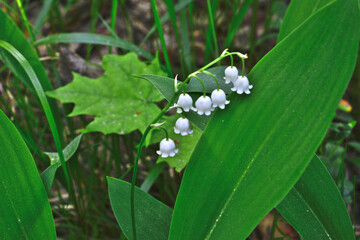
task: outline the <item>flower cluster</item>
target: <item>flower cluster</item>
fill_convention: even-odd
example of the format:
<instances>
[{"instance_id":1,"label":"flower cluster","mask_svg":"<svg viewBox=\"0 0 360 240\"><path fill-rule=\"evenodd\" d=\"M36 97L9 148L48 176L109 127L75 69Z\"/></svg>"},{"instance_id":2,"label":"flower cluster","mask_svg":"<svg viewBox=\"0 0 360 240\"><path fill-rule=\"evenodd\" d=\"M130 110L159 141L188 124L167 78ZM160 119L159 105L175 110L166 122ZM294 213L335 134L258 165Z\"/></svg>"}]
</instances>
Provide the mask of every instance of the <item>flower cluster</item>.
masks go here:
<instances>
[{"instance_id":1,"label":"flower cluster","mask_svg":"<svg viewBox=\"0 0 360 240\"><path fill-rule=\"evenodd\" d=\"M181 93L176 104L173 106L177 108L177 113L189 112L191 110L195 112L200 115L204 114L208 116L218 107L221 109L225 109L225 105L229 104L231 102L226 99L226 95L224 91L220 88L217 80L215 76L208 72L204 71L206 73L212 76L215 80L217 84L217 89L213 90L210 97L206 95L205 87L201 79L195 75L191 75L200 81L203 86L204 94L198 98L195 102L195 108L193 105L193 100L190 95L185 92ZM230 66L225 69L225 75L224 79L226 84L232 82L234 86L231 90L236 92L239 94L245 93L246 94L250 94L250 90L253 86L249 84L249 81L245 75L238 76L238 72L237 68L233 66ZM158 155L164 158L169 157L167 156L173 157L178 151L173 140L172 140L167 137L160 142L160 150L157 151ZM185 117L181 117L177 119L174 128L174 132L183 136L185 136L192 133L191 125L189 120Z\"/></svg>"},{"instance_id":2,"label":"flower cluster","mask_svg":"<svg viewBox=\"0 0 360 240\"><path fill-rule=\"evenodd\" d=\"M238 72L237 68L233 66L230 66L225 69L225 75L224 80L225 78L225 83L227 84L231 82L234 84L234 87L230 89L233 91L235 91L239 94L241 94L245 92L245 94L250 94L250 89L254 88L253 87L253 86L249 84L249 81L246 76L242 75L243 76L238 76Z\"/></svg>"}]
</instances>

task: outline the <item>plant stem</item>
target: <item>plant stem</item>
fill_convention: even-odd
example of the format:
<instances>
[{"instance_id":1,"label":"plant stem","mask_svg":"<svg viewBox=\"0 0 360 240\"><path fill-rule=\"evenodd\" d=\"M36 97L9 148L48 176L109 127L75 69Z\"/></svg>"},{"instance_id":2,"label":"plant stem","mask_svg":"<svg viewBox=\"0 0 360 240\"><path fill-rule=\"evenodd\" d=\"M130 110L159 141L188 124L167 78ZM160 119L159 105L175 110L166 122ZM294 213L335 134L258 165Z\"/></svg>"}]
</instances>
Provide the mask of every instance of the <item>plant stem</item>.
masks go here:
<instances>
[{"instance_id":1,"label":"plant stem","mask_svg":"<svg viewBox=\"0 0 360 240\"><path fill-rule=\"evenodd\" d=\"M160 19L159 13L157 7L156 0L151 0L151 4L154 15L156 27L158 31L159 36L161 45L163 52L165 60L167 72L168 72L168 76L173 76L172 71L168 55L166 47L166 45Z\"/></svg>"},{"instance_id":2,"label":"plant stem","mask_svg":"<svg viewBox=\"0 0 360 240\"><path fill-rule=\"evenodd\" d=\"M216 56L214 57L218 57L219 53L218 52L218 47L216 35L214 21L212 8L210 2L210 0L207 0L208 11L209 17L209 22L211 29L212 34L214 43L215 51Z\"/></svg>"},{"instance_id":3,"label":"plant stem","mask_svg":"<svg viewBox=\"0 0 360 240\"><path fill-rule=\"evenodd\" d=\"M216 82L217 88L218 92L219 90L219 84L217 79L214 74L211 74L213 73L206 71L202 71L205 73L213 77Z\"/></svg>"}]
</instances>

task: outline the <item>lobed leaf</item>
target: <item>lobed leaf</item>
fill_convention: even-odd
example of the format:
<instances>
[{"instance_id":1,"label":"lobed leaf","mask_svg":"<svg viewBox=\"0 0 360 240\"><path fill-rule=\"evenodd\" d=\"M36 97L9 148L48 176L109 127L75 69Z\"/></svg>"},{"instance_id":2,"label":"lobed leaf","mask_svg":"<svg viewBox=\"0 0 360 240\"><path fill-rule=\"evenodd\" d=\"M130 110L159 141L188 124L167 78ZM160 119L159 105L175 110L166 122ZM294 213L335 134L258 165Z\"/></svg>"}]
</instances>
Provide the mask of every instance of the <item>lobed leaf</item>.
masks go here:
<instances>
[{"instance_id":1,"label":"lobed leaf","mask_svg":"<svg viewBox=\"0 0 360 240\"><path fill-rule=\"evenodd\" d=\"M137 129L144 130L151 121L160 113L160 108L154 103L163 99L160 93L148 82L131 75L148 73L162 75L166 74L161 69L157 59L155 59L149 66L140 61L134 53L129 53L123 56L107 55L103 58L103 66L105 73L103 76L97 79L92 79L75 74L73 82L52 92L48 92L49 96L59 99L63 103L73 102L75 105L73 112L68 116L74 116L84 114L95 116L95 120L90 123L82 132L91 132L98 131L105 134L114 133L128 133Z\"/></svg>"}]
</instances>

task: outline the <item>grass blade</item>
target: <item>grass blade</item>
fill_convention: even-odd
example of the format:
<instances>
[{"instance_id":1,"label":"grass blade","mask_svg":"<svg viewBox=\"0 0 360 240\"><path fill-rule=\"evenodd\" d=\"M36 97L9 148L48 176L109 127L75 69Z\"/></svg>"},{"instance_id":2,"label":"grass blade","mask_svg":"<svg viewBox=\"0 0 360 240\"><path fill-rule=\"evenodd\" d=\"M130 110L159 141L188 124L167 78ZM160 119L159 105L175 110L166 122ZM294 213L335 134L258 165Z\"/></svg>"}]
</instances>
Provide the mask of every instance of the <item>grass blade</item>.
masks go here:
<instances>
[{"instance_id":1,"label":"grass blade","mask_svg":"<svg viewBox=\"0 0 360 240\"><path fill-rule=\"evenodd\" d=\"M65 162L64 157L62 150L59 134L50 105L48 101L44 91L37 76L29 63L20 52L16 49L10 44L4 41L0 40L0 46L11 54L18 62L22 67L30 79L39 98L50 126L58 153L60 158L63 169L68 186L68 190L70 191L72 186L71 182Z\"/></svg>"},{"instance_id":2,"label":"grass blade","mask_svg":"<svg viewBox=\"0 0 360 240\"><path fill-rule=\"evenodd\" d=\"M39 40L34 43L35 46L40 45L46 44L63 43L77 43L92 44L96 44L117 47L129 51L131 51L149 60L155 59L149 52L139 47L134 44L121 39L108 36L90 33L64 33L62 34L57 34L46 37Z\"/></svg>"},{"instance_id":3,"label":"grass blade","mask_svg":"<svg viewBox=\"0 0 360 240\"><path fill-rule=\"evenodd\" d=\"M244 0L241 6L237 11L233 17L231 21L225 41L224 46L224 48L226 48L230 47L232 41L245 16L253 0Z\"/></svg>"},{"instance_id":4,"label":"grass blade","mask_svg":"<svg viewBox=\"0 0 360 240\"><path fill-rule=\"evenodd\" d=\"M160 40L161 45L165 60L167 72L169 77L170 77L173 75L172 73L170 61L168 55L165 41L160 19L158 10L156 0L151 0L151 5L153 12L155 20L155 24L157 29Z\"/></svg>"},{"instance_id":5,"label":"grass blade","mask_svg":"<svg viewBox=\"0 0 360 240\"><path fill-rule=\"evenodd\" d=\"M187 6L189 4L193 2L193 0L184 0L175 5L175 13L179 12L181 10ZM156 30L156 25L155 25L151 27L151 28L145 37L140 44L140 46L144 44L147 40ZM169 13L167 12L160 18L161 24L163 24L169 20Z\"/></svg>"},{"instance_id":6,"label":"grass blade","mask_svg":"<svg viewBox=\"0 0 360 240\"><path fill-rule=\"evenodd\" d=\"M37 31L37 32L41 32L41 29L46 19L48 13L53 2L53 0L45 0L39 13L35 21L35 22L34 26Z\"/></svg>"}]
</instances>

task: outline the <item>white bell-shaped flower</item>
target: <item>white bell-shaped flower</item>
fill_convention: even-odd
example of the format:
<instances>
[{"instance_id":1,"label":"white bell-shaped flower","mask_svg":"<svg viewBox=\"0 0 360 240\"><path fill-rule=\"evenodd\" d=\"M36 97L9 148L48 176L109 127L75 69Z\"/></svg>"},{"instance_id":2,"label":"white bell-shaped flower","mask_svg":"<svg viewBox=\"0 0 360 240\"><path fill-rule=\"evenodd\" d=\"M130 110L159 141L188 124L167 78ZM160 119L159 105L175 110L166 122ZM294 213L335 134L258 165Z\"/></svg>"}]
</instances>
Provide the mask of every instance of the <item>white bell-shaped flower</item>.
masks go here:
<instances>
[{"instance_id":1,"label":"white bell-shaped flower","mask_svg":"<svg viewBox=\"0 0 360 240\"><path fill-rule=\"evenodd\" d=\"M241 94L245 92L246 94L250 94L250 89L254 88L253 87L252 85L249 85L249 81L247 77L245 76L243 77L241 76L240 75L234 84L234 87L230 89L233 91L235 91L239 94Z\"/></svg>"},{"instance_id":2,"label":"white bell-shaped flower","mask_svg":"<svg viewBox=\"0 0 360 240\"><path fill-rule=\"evenodd\" d=\"M211 114L211 111L215 110L212 107L212 103L210 97L206 96L200 96L195 103L196 109L197 113L200 115L204 115L203 114L207 115L207 116Z\"/></svg>"},{"instance_id":3,"label":"white bell-shaped flower","mask_svg":"<svg viewBox=\"0 0 360 240\"><path fill-rule=\"evenodd\" d=\"M179 95L178 101L175 105L176 108L177 106L177 113L182 113L182 108L185 112L189 112L191 110L189 109L194 109L192 105L193 103L193 101L190 95L186 93L183 93Z\"/></svg>"},{"instance_id":4,"label":"white bell-shaped flower","mask_svg":"<svg viewBox=\"0 0 360 240\"><path fill-rule=\"evenodd\" d=\"M236 67L234 66L232 67L230 66L225 69L225 75L224 80L225 78L225 83L227 84L231 82L235 82L237 80L238 76L238 71Z\"/></svg>"},{"instance_id":5,"label":"white bell-shaped flower","mask_svg":"<svg viewBox=\"0 0 360 240\"><path fill-rule=\"evenodd\" d=\"M212 107L216 108L217 107L221 108L219 109L224 109L226 105L230 103L230 101L226 100L226 96L225 92L221 89L217 90L216 88L212 93L211 95Z\"/></svg>"},{"instance_id":6,"label":"white bell-shaped flower","mask_svg":"<svg viewBox=\"0 0 360 240\"><path fill-rule=\"evenodd\" d=\"M193 131L190 126L190 122L187 118L181 117L176 121L174 129L174 132L177 134L182 134L180 135L185 136L189 134L193 133Z\"/></svg>"},{"instance_id":7,"label":"white bell-shaped flower","mask_svg":"<svg viewBox=\"0 0 360 240\"><path fill-rule=\"evenodd\" d=\"M177 152L178 154L178 148L177 150L175 144L173 140L168 138L169 139L165 138L160 143L160 150L157 151L157 154L161 156L163 158L167 158L168 156L173 157L174 157Z\"/></svg>"}]
</instances>

